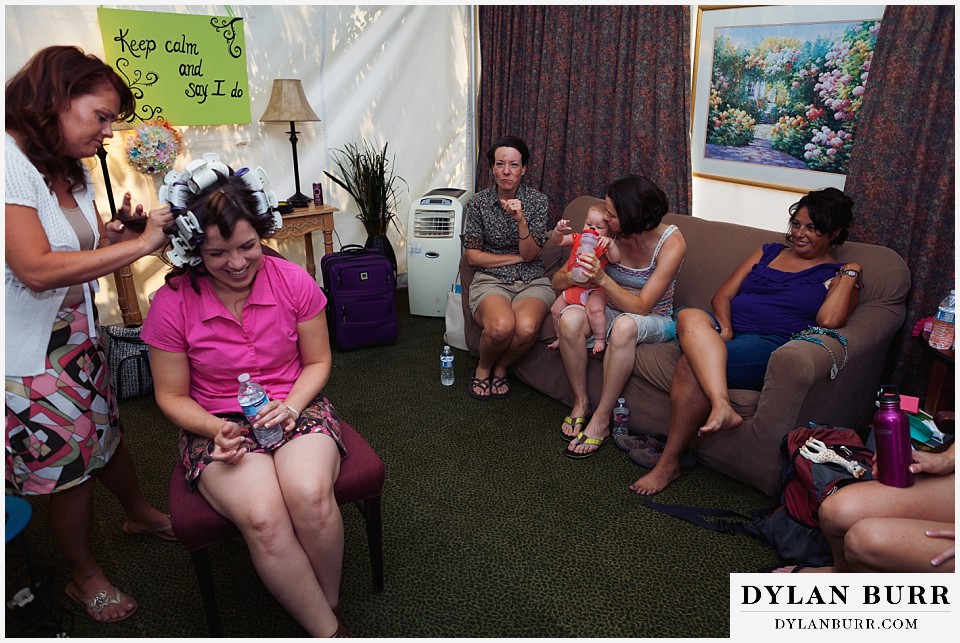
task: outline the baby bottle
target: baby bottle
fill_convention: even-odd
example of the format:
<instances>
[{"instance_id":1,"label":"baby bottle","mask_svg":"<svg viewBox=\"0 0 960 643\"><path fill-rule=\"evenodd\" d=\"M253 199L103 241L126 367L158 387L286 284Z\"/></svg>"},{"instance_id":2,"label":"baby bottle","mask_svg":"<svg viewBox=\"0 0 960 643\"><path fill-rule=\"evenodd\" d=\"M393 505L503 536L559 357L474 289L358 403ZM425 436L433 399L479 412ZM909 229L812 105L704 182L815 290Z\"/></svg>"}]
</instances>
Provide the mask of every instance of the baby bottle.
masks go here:
<instances>
[{"instance_id":1,"label":"baby bottle","mask_svg":"<svg viewBox=\"0 0 960 643\"><path fill-rule=\"evenodd\" d=\"M583 272L583 269L579 261L579 254L594 253L597 244L599 240L599 236L596 231L588 229L583 231L580 238L580 244L578 256L571 271L571 279L578 283L585 283L587 279Z\"/></svg>"}]
</instances>

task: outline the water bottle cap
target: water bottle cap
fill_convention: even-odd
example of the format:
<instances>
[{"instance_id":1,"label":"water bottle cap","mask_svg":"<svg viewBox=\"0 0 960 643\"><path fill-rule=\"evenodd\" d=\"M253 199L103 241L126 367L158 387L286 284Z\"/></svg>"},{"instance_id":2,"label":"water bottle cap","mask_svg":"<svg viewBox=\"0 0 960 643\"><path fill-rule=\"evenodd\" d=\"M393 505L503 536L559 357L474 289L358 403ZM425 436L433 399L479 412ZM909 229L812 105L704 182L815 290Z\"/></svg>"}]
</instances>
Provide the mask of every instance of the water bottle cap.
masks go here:
<instances>
[{"instance_id":1,"label":"water bottle cap","mask_svg":"<svg viewBox=\"0 0 960 643\"><path fill-rule=\"evenodd\" d=\"M444 348L444 350L449 350L450 348L450 346L449 345L445 345Z\"/></svg>"},{"instance_id":2,"label":"water bottle cap","mask_svg":"<svg viewBox=\"0 0 960 643\"><path fill-rule=\"evenodd\" d=\"M877 400L880 402L895 402L899 403L900 399L898 388L894 385L881 385L881 386L877 394Z\"/></svg>"},{"instance_id":3,"label":"water bottle cap","mask_svg":"<svg viewBox=\"0 0 960 643\"><path fill-rule=\"evenodd\" d=\"M625 402L625 398L621 397L619 398L618 399L618 404L623 405Z\"/></svg>"},{"instance_id":4,"label":"water bottle cap","mask_svg":"<svg viewBox=\"0 0 960 643\"><path fill-rule=\"evenodd\" d=\"M250 377L249 373L244 373L238 376L238 381L242 383L249 381Z\"/></svg>"}]
</instances>

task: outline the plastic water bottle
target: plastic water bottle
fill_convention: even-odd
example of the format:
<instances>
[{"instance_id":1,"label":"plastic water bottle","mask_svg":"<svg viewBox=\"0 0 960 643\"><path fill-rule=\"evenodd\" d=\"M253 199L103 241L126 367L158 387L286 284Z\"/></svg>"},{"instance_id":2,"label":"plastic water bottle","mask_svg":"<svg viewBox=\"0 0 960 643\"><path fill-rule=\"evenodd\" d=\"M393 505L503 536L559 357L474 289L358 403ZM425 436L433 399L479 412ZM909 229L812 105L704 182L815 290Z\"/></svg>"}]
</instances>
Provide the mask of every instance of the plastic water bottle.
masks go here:
<instances>
[{"instance_id":1,"label":"plastic water bottle","mask_svg":"<svg viewBox=\"0 0 960 643\"><path fill-rule=\"evenodd\" d=\"M908 469L912 461L910 438L909 420L906 415L900 408L900 398L897 388L892 385L882 385L876 397L880 408L874 413L873 423L879 481L886 485L903 488L911 486L914 482L913 475Z\"/></svg>"},{"instance_id":2,"label":"plastic water bottle","mask_svg":"<svg viewBox=\"0 0 960 643\"><path fill-rule=\"evenodd\" d=\"M445 386L450 386L454 384L454 356L449 345L445 345L440 358L441 370L441 384Z\"/></svg>"},{"instance_id":3,"label":"plastic water bottle","mask_svg":"<svg viewBox=\"0 0 960 643\"><path fill-rule=\"evenodd\" d=\"M949 295L941 301L929 338L929 345L934 348L940 350L948 350L953 346L955 338L955 290L951 290Z\"/></svg>"},{"instance_id":4,"label":"plastic water bottle","mask_svg":"<svg viewBox=\"0 0 960 643\"><path fill-rule=\"evenodd\" d=\"M598 233L592 230L586 230L581 233L580 240L579 253L585 254L594 252L599 239ZM585 283L587 279L583 272L583 268L577 259L571 271L571 279L578 283Z\"/></svg>"},{"instance_id":5,"label":"plastic water bottle","mask_svg":"<svg viewBox=\"0 0 960 643\"><path fill-rule=\"evenodd\" d=\"M612 434L614 438L628 435L628 421L630 412L625 403L625 398L619 397L617 406L613 411L613 425Z\"/></svg>"},{"instance_id":6,"label":"plastic water bottle","mask_svg":"<svg viewBox=\"0 0 960 643\"><path fill-rule=\"evenodd\" d=\"M256 421L257 414L269 401L267 394L261 385L255 381L251 381L249 373L244 373L237 377L240 384L238 394L238 401L244 414L251 425ZM282 426L278 423L270 427L262 427L253 429L253 433L256 440L262 447L268 448L276 444L283 436Z\"/></svg>"}]
</instances>

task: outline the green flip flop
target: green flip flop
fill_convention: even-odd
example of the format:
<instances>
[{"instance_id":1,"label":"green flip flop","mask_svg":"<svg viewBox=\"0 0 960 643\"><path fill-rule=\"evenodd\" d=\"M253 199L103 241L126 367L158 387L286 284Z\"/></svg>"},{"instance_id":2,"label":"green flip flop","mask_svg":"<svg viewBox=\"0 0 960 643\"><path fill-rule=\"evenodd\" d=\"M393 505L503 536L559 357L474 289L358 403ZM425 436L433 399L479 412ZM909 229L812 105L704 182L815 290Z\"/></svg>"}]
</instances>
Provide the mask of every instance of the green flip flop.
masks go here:
<instances>
[{"instance_id":1,"label":"green flip flop","mask_svg":"<svg viewBox=\"0 0 960 643\"><path fill-rule=\"evenodd\" d=\"M574 440L577 436L568 436L563 430L563 425L569 425L576 433L578 436L581 431L578 427L585 426L589 421L589 417L572 417L568 415L565 418L560 431L562 439L568 442Z\"/></svg>"},{"instance_id":2,"label":"green flip flop","mask_svg":"<svg viewBox=\"0 0 960 643\"><path fill-rule=\"evenodd\" d=\"M579 432L575 441L577 445L583 444L597 447L590 451L579 453L572 451L568 448L564 449L564 455L574 459L581 459L589 457L598 451L609 440L609 436L602 438L595 438L586 436L582 431Z\"/></svg>"}]
</instances>

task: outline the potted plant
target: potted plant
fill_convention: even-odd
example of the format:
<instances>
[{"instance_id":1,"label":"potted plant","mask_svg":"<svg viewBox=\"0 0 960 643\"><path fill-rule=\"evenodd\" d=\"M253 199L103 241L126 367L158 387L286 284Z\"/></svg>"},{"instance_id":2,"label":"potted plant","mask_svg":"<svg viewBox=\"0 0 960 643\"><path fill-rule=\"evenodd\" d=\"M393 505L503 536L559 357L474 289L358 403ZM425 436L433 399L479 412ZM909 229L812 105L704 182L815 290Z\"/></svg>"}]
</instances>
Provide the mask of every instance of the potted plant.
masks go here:
<instances>
[{"instance_id":1,"label":"potted plant","mask_svg":"<svg viewBox=\"0 0 960 643\"><path fill-rule=\"evenodd\" d=\"M336 175L324 170L325 175L351 195L359 209L357 217L363 224L368 236L364 247L380 250L387 256L396 270L396 257L387 235L388 225L395 220L399 183L406 181L395 173L392 160L387 157L388 144L384 143L382 149L378 149L368 142L358 145L349 142L341 149L334 149L332 153Z\"/></svg>"}]
</instances>

